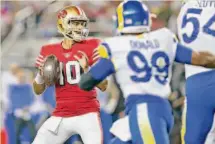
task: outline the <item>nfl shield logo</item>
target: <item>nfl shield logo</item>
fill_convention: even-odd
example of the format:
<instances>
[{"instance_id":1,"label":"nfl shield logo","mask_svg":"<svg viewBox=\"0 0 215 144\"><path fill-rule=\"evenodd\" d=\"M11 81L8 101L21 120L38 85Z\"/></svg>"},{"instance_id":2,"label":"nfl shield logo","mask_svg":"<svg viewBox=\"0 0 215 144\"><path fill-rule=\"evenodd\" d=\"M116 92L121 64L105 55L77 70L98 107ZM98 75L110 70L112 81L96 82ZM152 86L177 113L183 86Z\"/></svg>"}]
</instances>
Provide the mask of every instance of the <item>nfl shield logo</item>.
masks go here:
<instances>
[{"instance_id":1,"label":"nfl shield logo","mask_svg":"<svg viewBox=\"0 0 215 144\"><path fill-rule=\"evenodd\" d=\"M125 24L132 24L132 19L126 19L125 22Z\"/></svg>"},{"instance_id":2,"label":"nfl shield logo","mask_svg":"<svg viewBox=\"0 0 215 144\"><path fill-rule=\"evenodd\" d=\"M69 53L64 53L64 55L63 53L64 57L69 58L71 54Z\"/></svg>"}]
</instances>

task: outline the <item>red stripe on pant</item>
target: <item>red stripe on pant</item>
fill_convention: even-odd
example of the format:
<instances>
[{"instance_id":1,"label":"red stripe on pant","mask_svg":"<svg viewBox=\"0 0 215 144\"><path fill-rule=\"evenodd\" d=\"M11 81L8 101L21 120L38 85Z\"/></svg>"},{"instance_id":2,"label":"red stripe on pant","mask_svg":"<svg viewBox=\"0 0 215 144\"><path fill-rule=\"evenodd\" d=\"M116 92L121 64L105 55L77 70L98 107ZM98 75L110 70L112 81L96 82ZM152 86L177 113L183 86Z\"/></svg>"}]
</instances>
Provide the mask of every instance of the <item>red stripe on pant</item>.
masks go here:
<instances>
[{"instance_id":1,"label":"red stripe on pant","mask_svg":"<svg viewBox=\"0 0 215 144\"><path fill-rule=\"evenodd\" d=\"M7 133L5 129L1 129L1 144L7 144L8 143L7 138Z\"/></svg>"}]
</instances>

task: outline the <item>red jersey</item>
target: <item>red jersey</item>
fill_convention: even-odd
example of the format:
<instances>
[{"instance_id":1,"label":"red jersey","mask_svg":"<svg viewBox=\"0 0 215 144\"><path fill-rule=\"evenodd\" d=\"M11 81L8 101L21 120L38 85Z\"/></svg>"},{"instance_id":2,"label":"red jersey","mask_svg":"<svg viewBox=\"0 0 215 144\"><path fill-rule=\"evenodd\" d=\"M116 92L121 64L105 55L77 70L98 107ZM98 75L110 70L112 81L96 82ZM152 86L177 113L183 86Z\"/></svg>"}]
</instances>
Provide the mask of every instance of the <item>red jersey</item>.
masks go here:
<instances>
[{"instance_id":1,"label":"red jersey","mask_svg":"<svg viewBox=\"0 0 215 144\"><path fill-rule=\"evenodd\" d=\"M54 117L55 116L67 117L80 115L91 112L98 112L99 110L99 103L96 96L96 92L95 90L89 91L84 91L79 88L78 83L83 72L83 71L78 62L74 57L76 54L80 56L80 54L78 54L78 51L82 51L85 52L89 59L89 64L91 65L94 63L93 58L93 50L99 46L100 40L96 39L87 39L79 43L75 43L72 47L72 48L67 50L62 47L61 43L54 44L48 45L43 46L40 52L40 54L36 62L36 66L39 66L40 62L40 59L52 54L56 56L58 59L60 63L60 67L61 71L59 82L55 84L56 98L56 107L53 113Z\"/></svg>"}]
</instances>

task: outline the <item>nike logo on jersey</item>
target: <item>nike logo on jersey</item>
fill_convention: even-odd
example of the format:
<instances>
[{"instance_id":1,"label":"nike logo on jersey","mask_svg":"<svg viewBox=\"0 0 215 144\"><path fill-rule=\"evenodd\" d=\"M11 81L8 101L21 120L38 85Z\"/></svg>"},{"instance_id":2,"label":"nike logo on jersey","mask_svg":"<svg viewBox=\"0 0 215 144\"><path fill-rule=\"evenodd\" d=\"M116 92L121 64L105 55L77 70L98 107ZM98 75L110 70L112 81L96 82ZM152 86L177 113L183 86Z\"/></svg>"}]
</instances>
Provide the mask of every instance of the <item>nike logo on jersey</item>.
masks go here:
<instances>
[{"instance_id":1,"label":"nike logo on jersey","mask_svg":"<svg viewBox=\"0 0 215 144\"><path fill-rule=\"evenodd\" d=\"M70 57L72 53L63 53L64 57L69 58Z\"/></svg>"}]
</instances>

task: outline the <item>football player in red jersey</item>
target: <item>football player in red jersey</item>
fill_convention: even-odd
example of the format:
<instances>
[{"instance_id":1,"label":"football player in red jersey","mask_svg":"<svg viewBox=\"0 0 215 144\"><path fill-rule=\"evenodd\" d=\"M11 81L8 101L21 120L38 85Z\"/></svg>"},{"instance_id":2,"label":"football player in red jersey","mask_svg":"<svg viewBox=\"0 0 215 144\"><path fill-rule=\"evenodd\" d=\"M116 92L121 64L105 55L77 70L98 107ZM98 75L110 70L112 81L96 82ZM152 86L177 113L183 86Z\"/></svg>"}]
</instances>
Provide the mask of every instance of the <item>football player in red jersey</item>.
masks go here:
<instances>
[{"instance_id":1,"label":"football player in red jersey","mask_svg":"<svg viewBox=\"0 0 215 144\"><path fill-rule=\"evenodd\" d=\"M78 83L80 79L81 73L88 70L88 66L94 64L98 57L97 47L101 41L95 38L87 39L88 33L87 25L88 23L88 19L82 9L76 6L69 6L62 9L58 14L57 25L58 30L64 35L64 40L60 43L46 45L41 48L40 54L37 59L36 64L39 69L39 71L33 83L34 92L39 95L39 94L43 93L47 86L45 85L44 80L41 75L42 68L45 57L52 54L56 56L60 63L60 75L59 82L55 83L56 93L56 107L52 115L42 126L39 130L33 144L62 144L70 137L74 134L79 134L83 140L84 144L103 144L102 131L100 122L99 107L99 103L96 97L96 90L88 91L84 91L79 88ZM100 90L105 90L107 86L107 81L104 81L97 86Z\"/></svg>"}]
</instances>

